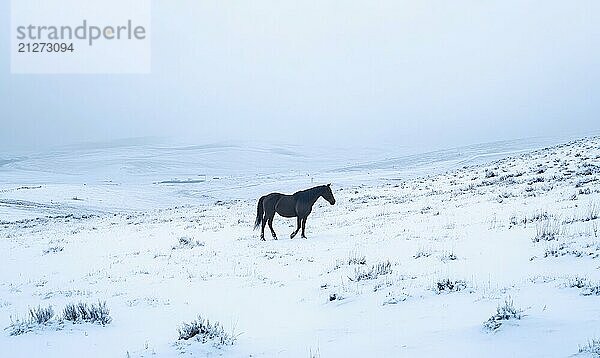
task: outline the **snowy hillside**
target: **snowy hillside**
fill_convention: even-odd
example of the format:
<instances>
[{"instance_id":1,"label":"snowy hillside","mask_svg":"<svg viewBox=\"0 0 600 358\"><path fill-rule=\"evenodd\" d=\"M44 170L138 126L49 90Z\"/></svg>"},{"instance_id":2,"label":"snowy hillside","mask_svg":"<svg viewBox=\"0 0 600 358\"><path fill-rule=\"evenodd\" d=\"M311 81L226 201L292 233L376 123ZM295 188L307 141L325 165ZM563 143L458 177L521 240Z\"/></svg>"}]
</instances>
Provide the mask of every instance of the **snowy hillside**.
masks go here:
<instances>
[{"instance_id":1,"label":"snowy hillside","mask_svg":"<svg viewBox=\"0 0 600 358\"><path fill-rule=\"evenodd\" d=\"M128 140L63 147L45 152L3 153L0 159L0 219L9 220L73 214L109 213L171 207L184 204L191 205L213 203L219 200L254 199L268 191L295 191L318 183L334 181L339 184L370 184L437 173L469 164L477 163L557 142L553 137L500 142L422 153L409 148L357 148L301 147L290 145L265 145L250 143L218 143L206 145L175 145L157 140Z\"/></svg>"},{"instance_id":2,"label":"snowy hillside","mask_svg":"<svg viewBox=\"0 0 600 358\"><path fill-rule=\"evenodd\" d=\"M0 167L0 251L5 255L0 270L0 326L6 328L0 336L0 353L12 357L169 357L192 356L255 357L447 357L543 357L592 356L600 352L600 310L600 137L594 137L536 150L540 142L467 147L460 150L391 156L382 151L356 158L342 150L302 153L291 148L254 148L250 151L228 146L163 148L152 146L82 149L61 153L5 158ZM337 203L333 206L320 199L307 222L307 239L288 239L296 220L276 217L274 226L280 240L258 241L258 232L252 230L259 195L273 191L290 192L331 181ZM82 303L97 306L106 302L111 320L81 317L68 319L68 305ZM178 329L200 316L224 327L184 340ZM29 309L53 307L54 315L33 314L41 323L29 322Z\"/></svg>"}]
</instances>

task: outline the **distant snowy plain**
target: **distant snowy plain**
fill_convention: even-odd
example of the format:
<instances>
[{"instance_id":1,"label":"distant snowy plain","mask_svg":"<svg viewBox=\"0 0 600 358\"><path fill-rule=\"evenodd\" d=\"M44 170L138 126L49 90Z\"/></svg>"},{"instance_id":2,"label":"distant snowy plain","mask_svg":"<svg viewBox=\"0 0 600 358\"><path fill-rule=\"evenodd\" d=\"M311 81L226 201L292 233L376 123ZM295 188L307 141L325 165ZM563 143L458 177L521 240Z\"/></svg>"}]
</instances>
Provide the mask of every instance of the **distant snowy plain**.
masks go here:
<instances>
[{"instance_id":1,"label":"distant snowy plain","mask_svg":"<svg viewBox=\"0 0 600 358\"><path fill-rule=\"evenodd\" d=\"M6 357L166 357L193 356L256 357L346 357L433 356L538 357L593 356L593 340L600 337L600 218L600 138L591 137L558 144L556 140L542 139L494 143L426 153L396 153L383 149L352 151L342 149L265 145L218 144L182 147L139 142L70 147L42 153L11 153L0 158L0 251L4 256L0 272L0 327L8 327L0 337L0 352ZM290 192L331 182L338 203L333 206L319 200L307 223L307 239L288 239L296 221L277 217L274 225L280 239L261 242L253 228L257 198L271 191ZM177 328L200 315L221 324L237 338L234 344L217 347L212 341L178 340ZM69 303L100 301L106 301L113 321L108 325L59 321L60 309ZM28 308L54 306L58 318L18 335L10 336L11 322L28 317ZM513 302L521 318L498 319L499 327L493 330L483 326L507 300Z\"/></svg>"}]
</instances>

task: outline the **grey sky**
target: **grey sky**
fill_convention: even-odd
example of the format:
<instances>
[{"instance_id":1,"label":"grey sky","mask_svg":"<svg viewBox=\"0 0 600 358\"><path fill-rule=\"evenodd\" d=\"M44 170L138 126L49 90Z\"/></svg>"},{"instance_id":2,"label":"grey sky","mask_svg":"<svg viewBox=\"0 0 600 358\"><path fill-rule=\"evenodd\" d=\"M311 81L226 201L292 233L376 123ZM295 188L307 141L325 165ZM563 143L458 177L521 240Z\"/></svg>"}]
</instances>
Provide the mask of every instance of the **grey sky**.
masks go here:
<instances>
[{"instance_id":1,"label":"grey sky","mask_svg":"<svg viewBox=\"0 0 600 358\"><path fill-rule=\"evenodd\" d=\"M152 75L11 75L9 59L9 1L1 1L0 72L0 148L43 146L141 136L168 136L196 143L241 139L346 145L421 145L428 148L533 136L585 133L600 130L600 1L564 1L203 1L175 1L153 1L152 46Z\"/></svg>"}]
</instances>

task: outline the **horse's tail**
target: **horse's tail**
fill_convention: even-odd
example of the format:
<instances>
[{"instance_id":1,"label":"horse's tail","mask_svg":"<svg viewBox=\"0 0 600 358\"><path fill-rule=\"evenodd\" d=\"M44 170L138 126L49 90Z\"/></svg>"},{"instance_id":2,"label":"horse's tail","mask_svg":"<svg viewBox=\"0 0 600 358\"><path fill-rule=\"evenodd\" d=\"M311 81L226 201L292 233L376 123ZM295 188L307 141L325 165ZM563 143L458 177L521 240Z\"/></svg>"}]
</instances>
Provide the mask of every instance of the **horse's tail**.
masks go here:
<instances>
[{"instance_id":1,"label":"horse's tail","mask_svg":"<svg viewBox=\"0 0 600 358\"><path fill-rule=\"evenodd\" d=\"M257 215L254 226L254 229L257 229L261 224L263 219L264 213L263 202L265 197L264 196L259 199L257 207Z\"/></svg>"}]
</instances>

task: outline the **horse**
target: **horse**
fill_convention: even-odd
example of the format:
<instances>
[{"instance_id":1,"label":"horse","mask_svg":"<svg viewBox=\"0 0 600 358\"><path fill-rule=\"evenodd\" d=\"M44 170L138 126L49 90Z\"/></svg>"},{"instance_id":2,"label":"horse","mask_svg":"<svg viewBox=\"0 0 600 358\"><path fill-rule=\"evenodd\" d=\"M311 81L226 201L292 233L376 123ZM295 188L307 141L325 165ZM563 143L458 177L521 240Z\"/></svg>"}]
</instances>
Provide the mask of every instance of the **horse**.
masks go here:
<instances>
[{"instance_id":1,"label":"horse","mask_svg":"<svg viewBox=\"0 0 600 358\"><path fill-rule=\"evenodd\" d=\"M306 221L308 216L311 212L314 204L321 196L333 206L336 202L331 189L331 183L297 192L291 195L287 195L279 193L271 193L260 198L257 207L257 216L255 221L254 230L262 224L261 234L260 238L264 241L264 235L265 225L268 224L274 239L277 240L277 236L272 226L273 219L276 213L285 218L297 217L297 227L295 231L291 233L290 239L293 239L301 228L302 230L301 237L306 238L305 233Z\"/></svg>"}]
</instances>

